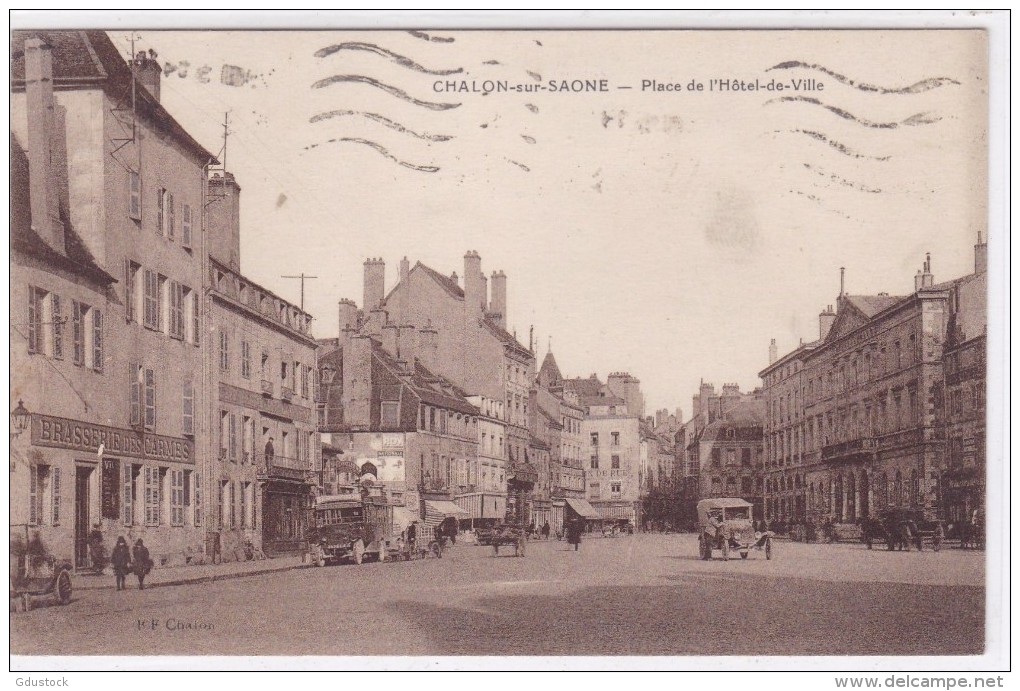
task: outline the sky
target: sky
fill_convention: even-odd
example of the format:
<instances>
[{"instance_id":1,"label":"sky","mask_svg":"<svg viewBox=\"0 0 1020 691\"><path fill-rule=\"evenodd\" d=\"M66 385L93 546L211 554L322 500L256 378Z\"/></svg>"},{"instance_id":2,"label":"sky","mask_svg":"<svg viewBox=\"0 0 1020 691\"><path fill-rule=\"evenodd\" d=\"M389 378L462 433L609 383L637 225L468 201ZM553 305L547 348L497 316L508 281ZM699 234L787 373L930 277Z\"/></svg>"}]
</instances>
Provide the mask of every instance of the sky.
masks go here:
<instances>
[{"instance_id":1,"label":"sky","mask_svg":"<svg viewBox=\"0 0 1020 691\"><path fill-rule=\"evenodd\" d=\"M336 335L338 299L362 301L363 263L368 256L385 259L387 291L395 282L401 257L463 276L463 253L477 250L486 274L502 269L508 276L508 325L526 346L533 326L539 363L549 344L567 377L626 370L641 380L649 410L681 407L686 418L698 381L756 387L773 337L781 354L818 335L817 312L836 301L843 266L849 294L907 294L928 251L937 282L971 272L976 235L987 230L987 47L980 31L599 31L430 31L136 32L136 50L155 50L163 67L162 102L187 130L213 153L222 151L224 112L229 112L226 164L241 186L241 269L250 278L297 303L300 282L282 276L306 273L305 307L315 318L316 337ZM759 90L719 90L715 80L756 84ZM576 79L606 90L562 91ZM114 32L110 36L129 53L128 32ZM482 93L500 80L518 91ZM679 90L647 88L651 80Z\"/></svg>"}]
</instances>

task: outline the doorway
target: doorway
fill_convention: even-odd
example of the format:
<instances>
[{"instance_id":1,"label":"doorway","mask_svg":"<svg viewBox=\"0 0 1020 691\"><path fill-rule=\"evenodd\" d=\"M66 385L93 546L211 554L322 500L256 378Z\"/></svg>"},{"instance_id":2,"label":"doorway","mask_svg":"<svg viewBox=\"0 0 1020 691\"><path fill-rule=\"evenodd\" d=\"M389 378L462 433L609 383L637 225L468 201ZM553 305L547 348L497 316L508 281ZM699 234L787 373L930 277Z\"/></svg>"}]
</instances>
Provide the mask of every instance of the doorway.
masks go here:
<instances>
[{"instance_id":1,"label":"doorway","mask_svg":"<svg viewBox=\"0 0 1020 691\"><path fill-rule=\"evenodd\" d=\"M90 562L88 544L89 531L91 527L90 506L91 502L90 491L90 478L94 468L77 466L75 476L75 500L74 553L75 568L89 568Z\"/></svg>"}]
</instances>

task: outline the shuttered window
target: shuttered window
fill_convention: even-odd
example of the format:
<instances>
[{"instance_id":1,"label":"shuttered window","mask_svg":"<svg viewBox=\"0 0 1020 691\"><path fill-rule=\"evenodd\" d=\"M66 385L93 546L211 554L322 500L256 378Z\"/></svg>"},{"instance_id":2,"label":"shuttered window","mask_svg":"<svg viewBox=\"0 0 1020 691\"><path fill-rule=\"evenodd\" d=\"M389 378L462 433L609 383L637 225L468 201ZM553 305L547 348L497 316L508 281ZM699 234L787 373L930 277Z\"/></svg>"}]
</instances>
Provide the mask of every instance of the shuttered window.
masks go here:
<instances>
[{"instance_id":1,"label":"shuttered window","mask_svg":"<svg viewBox=\"0 0 1020 691\"><path fill-rule=\"evenodd\" d=\"M164 234L165 202L165 190L161 188L156 188L157 204L157 208L156 231L162 235Z\"/></svg>"},{"instance_id":2,"label":"shuttered window","mask_svg":"<svg viewBox=\"0 0 1020 691\"><path fill-rule=\"evenodd\" d=\"M60 509L61 501L61 469L58 467L54 467L51 472L51 478L52 488L51 497L52 525L56 526L60 524L61 518L61 513Z\"/></svg>"},{"instance_id":3,"label":"shuttered window","mask_svg":"<svg viewBox=\"0 0 1020 691\"><path fill-rule=\"evenodd\" d=\"M130 424L133 426L138 426L142 424L143 415L142 402L142 394L143 382L139 364L131 363L129 367L130 405Z\"/></svg>"},{"instance_id":4,"label":"shuttered window","mask_svg":"<svg viewBox=\"0 0 1020 691\"><path fill-rule=\"evenodd\" d=\"M33 286L29 286L28 293L28 349L30 353L40 352L42 349L42 333L43 335L41 307L39 303L37 289Z\"/></svg>"},{"instance_id":5,"label":"shuttered window","mask_svg":"<svg viewBox=\"0 0 1020 691\"><path fill-rule=\"evenodd\" d=\"M134 510L133 501L134 497L133 474L133 466L129 463L125 463L122 468L122 485L123 489L122 514L122 518L124 526L131 526L133 523Z\"/></svg>"},{"instance_id":6,"label":"shuttered window","mask_svg":"<svg viewBox=\"0 0 1020 691\"><path fill-rule=\"evenodd\" d=\"M193 321L193 341L195 346L200 346L200 312L199 291L196 290L192 292L194 304L192 313Z\"/></svg>"},{"instance_id":7,"label":"shuttered window","mask_svg":"<svg viewBox=\"0 0 1020 691\"><path fill-rule=\"evenodd\" d=\"M136 220L141 220L141 192L140 175L136 172L129 172L129 217Z\"/></svg>"},{"instance_id":8,"label":"shuttered window","mask_svg":"<svg viewBox=\"0 0 1020 691\"><path fill-rule=\"evenodd\" d=\"M93 331L92 350L92 367L95 372L102 373L104 366L103 316L100 310L94 308L91 310L92 316L92 327Z\"/></svg>"},{"instance_id":9,"label":"shuttered window","mask_svg":"<svg viewBox=\"0 0 1020 691\"><path fill-rule=\"evenodd\" d=\"M194 526L202 526L203 516L202 491L201 475L197 470L194 474Z\"/></svg>"},{"instance_id":10,"label":"shuttered window","mask_svg":"<svg viewBox=\"0 0 1020 691\"><path fill-rule=\"evenodd\" d=\"M154 371L151 369L144 369L144 422L146 429L151 430L155 428L156 422L156 397Z\"/></svg>"},{"instance_id":11,"label":"shuttered window","mask_svg":"<svg viewBox=\"0 0 1020 691\"><path fill-rule=\"evenodd\" d=\"M146 526L158 526L160 517L160 476L159 469L155 467L143 466L144 486L145 522Z\"/></svg>"},{"instance_id":12,"label":"shuttered window","mask_svg":"<svg viewBox=\"0 0 1020 691\"><path fill-rule=\"evenodd\" d=\"M228 440L229 448L229 457L232 462L237 462L237 438L238 434L237 425L237 416L232 413L229 416L229 436Z\"/></svg>"},{"instance_id":13,"label":"shuttered window","mask_svg":"<svg viewBox=\"0 0 1020 691\"><path fill-rule=\"evenodd\" d=\"M183 385L183 435L194 436L194 388L191 380L186 380Z\"/></svg>"},{"instance_id":14,"label":"shuttered window","mask_svg":"<svg viewBox=\"0 0 1020 691\"><path fill-rule=\"evenodd\" d=\"M175 207L173 193L166 193L167 222L166 226L168 239L173 241L175 236Z\"/></svg>"},{"instance_id":15,"label":"shuttered window","mask_svg":"<svg viewBox=\"0 0 1020 691\"><path fill-rule=\"evenodd\" d=\"M160 326L159 278L156 272L146 269L143 276L143 322L146 327L159 330Z\"/></svg>"},{"instance_id":16,"label":"shuttered window","mask_svg":"<svg viewBox=\"0 0 1020 691\"><path fill-rule=\"evenodd\" d=\"M52 345L52 356L56 359L63 359L63 329L62 308L60 296L56 294L51 294L51 306L52 332L53 336Z\"/></svg>"},{"instance_id":17,"label":"shuttered window","mask_svg":"<svg viewBox=\"0 0 1020 691\"><path fill-rule=\"evenodd\" d=\"M169 333L171 337L184 340L184 287L179 283L175 281L169 281Z\"/></svg>"},{"instance_id":18,"label":"shuttered window","mask_svg":"<svg viewBox=\"0 0 1020 691\"><path fill-rule=\"evenodd\" d=\"M186 249L191 249L192 245L192 211L190 205L184 203L182 210L182 234L181 245Z\"/></svg>"},{"instance_id":19,"label":"shuttered window","mask_svg":"<svg viewBox=\"0 0 1020 691\"><path fill-rule=\"evenodd\" d=\"M184 526L184 470L170 469L171 489L170 505L171 515L171 526Z\"/></svg>"}]
</instances>

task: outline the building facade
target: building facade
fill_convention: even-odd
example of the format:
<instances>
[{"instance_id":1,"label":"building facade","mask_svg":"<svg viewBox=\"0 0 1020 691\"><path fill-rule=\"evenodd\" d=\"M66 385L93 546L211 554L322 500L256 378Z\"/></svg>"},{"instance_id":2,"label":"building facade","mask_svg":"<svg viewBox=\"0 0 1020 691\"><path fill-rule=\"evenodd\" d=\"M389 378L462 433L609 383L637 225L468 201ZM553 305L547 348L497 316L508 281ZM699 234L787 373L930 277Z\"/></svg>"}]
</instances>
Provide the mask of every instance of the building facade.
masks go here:
<instances>
[{"instance_id":1,"label":"building facade","mask_svg":"<svg viewBox=\"0 0 1020 691\"><path fill-rule=\"evenodd\" d=\"M143 538L157 564L184 564L204 554L210 464L198 442L205 437L202 377L206 325L199 297L202 284L202 219L205 168L215 158L184 131L159 102L159 66L145 55L126 62L104 32L17 32L13 35L11 111L12 175L12 396L30 412L30 427L12 442L11 525L25 525L57 556L72 559L77 568L91 568L98 544L107 555L118 537Z\"/></svg>"},{"instance_id":2,"label":"building facade","mask_svg":"<svg viewBox=\"0 0 1020 691\"><path fill-rule=\"evenodd\" d=\"M840 294L833 319L832 310L823 311L819 340L800 348L761 371L769 413L766 419L767 465L766 497L772 519L786 522L852 524L890 507L917 510L932 518L943 513L940 484L945 467L946 451L943 419L945 382L944 356L950 313L950 298L969 278L935 284L929 257L915 277L914 292L905 296Z\"/></svg>"}]
</instances>

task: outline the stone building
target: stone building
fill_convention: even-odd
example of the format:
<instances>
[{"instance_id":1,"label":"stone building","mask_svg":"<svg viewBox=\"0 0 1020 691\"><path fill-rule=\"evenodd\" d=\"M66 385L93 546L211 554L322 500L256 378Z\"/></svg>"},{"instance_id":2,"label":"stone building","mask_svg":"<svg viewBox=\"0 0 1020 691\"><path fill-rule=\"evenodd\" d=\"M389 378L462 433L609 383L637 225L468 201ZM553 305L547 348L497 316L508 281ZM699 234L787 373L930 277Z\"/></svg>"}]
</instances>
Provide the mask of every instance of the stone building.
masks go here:
<instances>
[{"instance_id":1,"label":"stone building","mask_svg":"<svg viewBox=\"0 0 1020 691\"><path fill-rule=\"evenodd\" d=\"M372 486L391 503L418 508L421 501L450 501L478 486L477 459L479 412L464 396L464 392L446 379L430 371L417 358L397 359L371 336L353 336L342 347L330 350L325 346L319 357L320 379L320 431L340 460L334 464L337 473L347 472L353 463L359 488ZM327 477L324 483L336 487L342 486L351 478Z\"/></svg>"},{"instance_id":2,"label":"stone building","mask_svg":"<svg viewBox=\"0 0 1020 691\"><path fill-rule=\"evenodd\" d=\"M431 372L452 382L467 396L503 403L491 409L502 417L504 441L507 510L513 512L516 520L530 521L532 492L539 478L528 451L532 436L528 427L529 395L535 375L535 355L506 330L506 276L501 272L493 273L491 300L489 296L489 284L481 269L481 256L470 250L464 257L463 288L456 275L446 276L419 262L412 267L406 258L400 261L398 282L387 294L385 290L385 262L375 257L364 263L364 304L360 312L351 300L340 301L341 343L346 342L357 334L374 336L386 351L398 359L416 358Z\"/></svg>"},{"instance_id":3,"label":"stone building","mask_svg":"<svg viewBox=\"0 0 1020 691\"><path fill-rule=\"evenodd\" d=\"M206 434L202 379L206 323L199 298L203 284L202 219L205 167L216 159L178 124L159 102L159 66L145 54L127 62L103 31L19 31L12 34L11 61L11 395L29 413L27 430L11 440L11 525L28 525L54 555L72 559L77 569L93 566L88 542L101 540L108 555L118 536L144 539L157 565L183 563L203 555L212 467L201 443Z\"/></svg>"},{"instance_id":4,"label":"stone building","mask_svg":"<svg viewBox=\"0 0 1020 691\"><path fill-rule=\"evenodd\" d=\"M840 292L834 313L828 309L821 314L819 340L800 346L762 371L767 409L765 429L767 456L766 496L771 520L802 522L851 524L891 506L919 510L932 517L940 513L939 484L945 465L944 431L941 427L945 373L943 359L950 313L950 296L972 280L967 278L936 285L928 257L915 277L913 293L906 296L874 295L864 297Z\"/></svg>"},{"instance_id":5,"label":"stone building","mask_svg":"<svg viewBox=\"0 0 1020 691\"><path fill-rule=\"evenodd\" d=\"M736 384L725 384L721 393L717 394L714 385L703 382L693 400L692 417L678 433L676 453L682 460L683 483L681 493L680 522L690 525L696 520L695 509L698 500L711 497L740 497L754 504L754 517L759 520L764 514L764 472L763 421L765 404L761 392L742 393Z\"/></svg>"},{"instance_id":6,"label":"stone building","mask_svg":"<svg viewBox=\"0 0 1020 691\"><path fill-rule=\"evenodd\" d=\"M310 333L311 316L249 279L227 264L229 256L239 256L239 226L235 223L225 226L210 222L209 237L228 240L209 244L228 248L229 254L213 253L209 259L209 312L214 328L210 331L209 346L215 353L210 371L211 411L208 456L217 460L215 470L216 486L210 486L214 508L209 521L209 532L214 531L226 558L249 541L262 547L269 555L303 550L307 511L319 478L321 444L316 429L315 387L316 383L316 344ZM224 185L235 188L230 194L236 201L236 184L228 173ZM231 203L229 196L210 205Z\"/></svg>"},{"instance_id":7,"label":"stone building","mask_svg":"<svg viewBox=\"0 0 1020 691\"><path fill-rule=\"evenodd\" d=\"M986 260L987 246L979 238L975 254L975 273L958 281L950 287L948 302L948 325L943 357L945 391L942 398L946 445L945 464L941 477L940 494L945 519L955 525L974 520L974 511L983 511L985 501L986 453L986 411L987 285Z\"/></svg>"}]
</instances>

